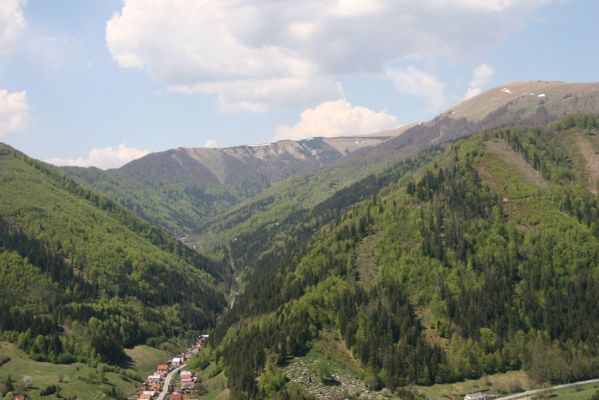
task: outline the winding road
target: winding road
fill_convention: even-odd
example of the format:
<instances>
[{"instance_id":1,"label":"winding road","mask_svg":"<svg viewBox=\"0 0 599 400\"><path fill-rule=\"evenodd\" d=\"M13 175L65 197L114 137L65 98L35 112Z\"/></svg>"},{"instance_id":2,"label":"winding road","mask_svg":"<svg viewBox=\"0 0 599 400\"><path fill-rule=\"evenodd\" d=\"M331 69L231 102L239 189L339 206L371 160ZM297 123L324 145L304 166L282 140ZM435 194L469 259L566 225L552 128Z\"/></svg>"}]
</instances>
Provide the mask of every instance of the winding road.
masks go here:
<instances>
[{"instance_id":1,"label":"winding road","mask_svg":"<svg viewBox=\"0 0 599 400\"><path fill-rule=\"evenodd\" d=\"M524 392L504 397L497 398L496 400L513 400L526 398L531 396L536 395L543 393L547 391L558 390L576 386L579 385L583 385L595 383L599 383L599 379L590 379L592 380L581 381L568 384L564 384L542 389L531 390Z\"/></svg>"},{"instance_id":2,"label":"winding road","mask_svg":"<svg viewBox=\"0 0 599 400\"><path fill-rule=\"evenodd\" d=\"M161 393L160 394L157 398L157 400L164 400L169 392L169 388L170 384L172 378L175 374L186 366L186 364L184 364L171 371L166 377L163 384L163 388Z\"/></svg>"}]
</instances>

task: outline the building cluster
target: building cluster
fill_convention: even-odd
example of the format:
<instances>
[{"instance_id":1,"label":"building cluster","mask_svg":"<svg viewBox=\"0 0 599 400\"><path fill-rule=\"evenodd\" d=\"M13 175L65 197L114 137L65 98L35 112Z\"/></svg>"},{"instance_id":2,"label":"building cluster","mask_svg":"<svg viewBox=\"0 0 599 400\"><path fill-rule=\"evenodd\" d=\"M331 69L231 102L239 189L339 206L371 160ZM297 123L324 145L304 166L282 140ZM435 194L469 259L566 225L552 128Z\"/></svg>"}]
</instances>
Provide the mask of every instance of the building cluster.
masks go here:
<instances>
[{"instance_id":1,"label":"building cluster","mask_svg":"<svg viewBox=\"0 0 599 400\"><path fill-rule=\"evenodd\" d=\"M185 366L185 362L203 349L209 336L207 335L200 335L194 344L188 348L185 352L178 354L165 364L158 364L155 371L145 379L136 396L132 397L131 400L153 400L158 398L163 391L170 391L170 388L165 386L170 383L170 378L167 379L168 375L172 372ZM198 382L198 378L189 371L184 370L179 373L179 384L177 389L170 396L170 400L189 400L189 397L185 393L193 389Z\"/></svg>"},{"instance_id":2,"label":"building cluster","mask_svg":"<svg viewBox=\"0 0 599 400\"><path fill-rule=\"evenodd\" d=\"M170 399L173 400L190 400L190 397L185 394L188 391L194 388L197 382L197 377L193 376L193 374L189 371L181 371L179 378L180 380L180 389L176 390L171 394Z\"/></svg>"}]
</instances>

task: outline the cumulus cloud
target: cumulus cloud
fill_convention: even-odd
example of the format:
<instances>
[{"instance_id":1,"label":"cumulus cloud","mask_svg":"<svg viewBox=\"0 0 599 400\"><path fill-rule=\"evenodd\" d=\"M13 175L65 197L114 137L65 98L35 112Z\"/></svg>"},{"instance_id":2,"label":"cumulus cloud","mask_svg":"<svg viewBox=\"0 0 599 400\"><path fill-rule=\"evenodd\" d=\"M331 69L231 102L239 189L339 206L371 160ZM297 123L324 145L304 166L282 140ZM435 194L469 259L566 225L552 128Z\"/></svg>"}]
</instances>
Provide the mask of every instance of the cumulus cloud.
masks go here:
<instances>
[{"instance_id":1,"label":"cumulus cloud","mask_svg":"<svg viewBox=\"0 0 599 400\"><path fill-rule=\"evenodd\" d=\"M494 69L490 65L486 64L481 64L474 69L472 77L469 86L468 90L464 97L466 99L473 97L481 93L483 88L488 84L494 73Z\"/></svg>"},{"instance_id":2,"label":"cumulus cloud","mask_svg":"<svg viewBox=\"0 0 599 400\"><path fill-rule=\"evenodd\" d=\"M0 54L10 50L18 40L26 27L26 22L22 10L23 0L0 0Z\"/></svg>"},{"instance_id":3,"label":"cumulus cloud","mask_svg":"<svg viewBox=\"0 0 599 400\"><path fill-rule=\"evenodd\" d=\"M430 110L437 111L445 105L446 101L444 93L445 85L433 74L421 70L412 66L402 69L389 69L386 74L393 82L397 89L402 93L419 97L425 100L428 104Z\"/></svg>"},{"instance_id":4,"label":"cumulus cloud","mask_svg":"<svg viewBox=\"0 0 599 400\"><path fill-rule=\"evenodd\" d=\"M113 15L106 27L107 46L113 58L122 68L143 68L152 79L164 83L172 90L191 91L216 94L222 111L264 111L274 106L308 104L344 98L335 78L347 74L383 74L390 63L408 60L433 61L440 58L455 59L471 55L493 45L524 24L528 15L537 8L552 0L433 0L307 0L300 2L288 0L274 1L248 0L177 0L124 0L122 9Z\"/></svg>"},{"instance_id":5,"label":"cumulus cloud","mask_svg":"<svg viewBox=\"0 0 599 400\"><path fill-rule=\"evenodd\" d=\"M15 92L11 93L0 88L0 138L10 133L23 130L27 127L29 120L29 108L26 91Z\"/></svg>"},{"instance_id":6,"label":"cumulus cloud","mask_svg":"<svg viewBox=\"0 0 599 400\"><path fill-rule=\"evenodd\" d=\"M378 112L362 106L352 106L347 100L326 101L316 107L304 110L300 116L300 120L293 126L284 125L277 128L275 140L289 139L298 140L310 137L320 136L324 137L347 136L373 133L393 128L397 125L397 117L383 112Z\"/></svg>"},{"instance_id":7,"label":"cumulus cloud","mask_svg":"<svg viewBox=\"0 0 599 400\"><path fill-rule=\"evenodd\" d=\"M76 166L87 167L94 166L102 169L115 168L119 167L131 161L149 154L149 150L131 148L125 142L116 147L94 148L90 150L87 156L73 159L52 158L44 161L59 166Z\"/></svg>"},{"instance_id":8,"label":"cumulus cloud","mask_svg":"<svg viewBox=\"0 0 599 400\"><path fill-rule=\"evenodd\" d=\"M205 148L218 148L219 145L218 142L212 139L210 139L206 141L204 145Z\"/></svg>"}]
</instances>

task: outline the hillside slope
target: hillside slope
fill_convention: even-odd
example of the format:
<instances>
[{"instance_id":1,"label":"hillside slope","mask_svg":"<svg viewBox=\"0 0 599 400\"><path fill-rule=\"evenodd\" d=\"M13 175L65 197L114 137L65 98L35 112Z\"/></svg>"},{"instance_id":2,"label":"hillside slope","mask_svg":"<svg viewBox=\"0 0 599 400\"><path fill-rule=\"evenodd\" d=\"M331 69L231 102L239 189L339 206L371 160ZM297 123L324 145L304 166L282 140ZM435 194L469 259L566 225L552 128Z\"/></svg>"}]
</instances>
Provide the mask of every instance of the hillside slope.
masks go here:
<instances>
[{"instance_id":1,"label":"hillside slope","mask_svg":"<svg viewBox=\"0 0 599 400\"><path fill-rule=\"evenodd\" d=\"M504 128L487 131L448 145L442 155L427 154L425 165L405 172L308 237L308 245L286 258L268 257L248 277L245 289L215 331L213 343L223 358L233 396L271 398L275 392L294 392L297 388L280 377L289 374L320 381L323 370L309 365L314 357L323 357L336 366L337 378L339 390L330 389L327 396L340 395L358 384L345 385L346 376L362 376L371 391L384 386L396 391L409 384L430 385L523 368L535 382L563 382L592 377L599 373L599 344L595 335L599 318L599 200L589 189L588 164L594 162L575 144L580 140L599 146L599 117L586 115L561 119L544 128ZM355 372L355 358L361 370ZM261 376L256 384L255 373Z\"/></svg>"},{"instance_id":2,"label":"hillside slope","mask_svg":"<svg viewBox=\"0 0 599 400\"><path fill-rule=\"evenodd\" d=\"M243 146L220 149L208 148L181 148L151 154L129 163L119 169L104 171L93 168L65 168L66 173L77 181L94 189L123 204L147 220L179 235L197 231L206 221L226 211L241 200L254 196L273 184L296 174L329 165L359 149L376 145L388 139L387 137L370 136L361 138L315 138L298 141L285 140L269 144Z\"/></svg>"},{"instance_id":3,"label":"hillside slope","mask_svg":"<svg viewBox=\"0 0 599 400\"><path fill-rule=\"evenodd\" d=\"M232 263L240 269L254 265L258 256L280 242L296 235L293 222L302 219L316 218L319 225L329 220L336 212L313 212L318 210L339 192L352 192L352 186L369 175L381 173L386 170L394 169L397 165L419 156L424 150L440 146L478 132L503 126L542 126L569 113L599 113L599 83L574 83L531 81L512 83L489 90L454 107L430 121L414 125L380 145L359 150L330 166L290 178L235 206L232 210L221 215L190 239L190 243L198 248L206 250L226 244L232 257Z\"/></svg>"},{"instance_id":4,"label":"hillside slope","mask_svg":"<svg viewBox=\"0 0 599 400\"><path fill-rule=\"evenodd\" d=\"M224 307L222 268L211 260L204 258L107 198L82 188L57 169L32 159L5 145L0 145L0 283L3 295L0 301L0 331L3 338L14 341L35 359L59 362L94 360L116 363L125 361L123 346L131 346L148 341L158 344L170 337L210 326Z\"/></svg>"}]
</instances>

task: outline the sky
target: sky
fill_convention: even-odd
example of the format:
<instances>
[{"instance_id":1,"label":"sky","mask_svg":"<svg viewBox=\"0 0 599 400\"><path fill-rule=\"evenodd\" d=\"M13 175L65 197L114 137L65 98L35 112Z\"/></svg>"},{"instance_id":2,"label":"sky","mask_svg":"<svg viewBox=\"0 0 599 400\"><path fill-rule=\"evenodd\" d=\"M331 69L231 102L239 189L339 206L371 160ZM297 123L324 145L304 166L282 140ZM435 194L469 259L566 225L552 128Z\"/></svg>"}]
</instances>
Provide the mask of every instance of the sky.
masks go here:
<instances>
[{"instance_id":1,"label":"sky","mask_svg":"<svg viewBox=\"0 0 599 400\"><path fill-rule=\"evenodd\" d=\"M0 0L0 140L32 156L56 164L113 168L151 152L180 147L225 147L311 137L369 134L429 119L459 102L491 87L522 80L599 81L599 1L591 0L273 0Z\"/></svg>"}]
</instances>

